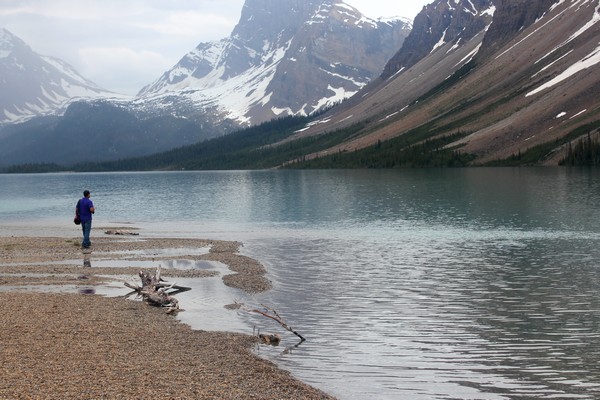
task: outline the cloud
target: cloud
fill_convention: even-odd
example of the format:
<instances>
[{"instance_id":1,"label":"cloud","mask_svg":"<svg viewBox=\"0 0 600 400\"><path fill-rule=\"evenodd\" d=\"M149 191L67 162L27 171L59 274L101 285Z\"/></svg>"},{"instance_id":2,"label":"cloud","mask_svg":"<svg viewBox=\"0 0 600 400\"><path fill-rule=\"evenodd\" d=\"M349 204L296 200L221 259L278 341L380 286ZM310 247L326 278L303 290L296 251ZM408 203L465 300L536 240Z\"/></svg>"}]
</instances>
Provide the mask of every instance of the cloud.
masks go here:
<instances>
[{"instance_id":1,"label":"cloud","mask_svg":"<svg viewBox=\"0 0 600 400\"><path fill-rule=\"evenodd\" d=\"M151 22L143 21L133 22L132 26L138 28L148 30L158 34L174 36L182 36L193 37L197 39L201 38L206 41L224 38L229 34L236 21L228 17L212 13L199 12L195 11L184 11L170 14L161 19L156 19Z\"/></svg>"},{"instance_id":2,"label":"cloud","mask_svg":"<svg viewBox=\"0 0 600 400\"><path fill-rule=\"evenodd\" d=\"M38 53L61 58L70 64L85 77L107 89L134 95L139 89L155 80L201 42L219 40L228 36L239 19L244 0L101 0L0 0L0 24L22 39Z\"/></svg>"},{"instance_id":3,"label":"cloud","mask_svg":"<svg viewBox=\"0 0 600 400\"><path fill-rule=\"evenodd\" d=\"M59 0L47 1L33 0L11 1L4 0L0 8L0 15L10 15L19 14L23 17L34 16L67 20L92 20L109 16L114 14L116 10L114 2L109 1L105 3L92 0L80 0L76 1L68 0ZM128 7L120 7L121 13Z\"/></svg>"},{"instance_id":4,"label":"cloud","mask_svg":"<svg viewBox=\"0 0 600 400\"><path fill-rule=\"evenodd\" d=\"M29 11L27 8L20 6L11 6L7 7L5 6L1 8L0 9L0 17L9 17L21 14L26 13Z\"/></svg>"},{"instance_id":5,"label":"cloud","mask_svg":"<svg viewBox=\"0 0 600 400\"><path fill-rule=\"evenodd\" d=\"M245 0L32 0L0 0L0 24L22 39L38 53L61 58L70 64L85 77L107 89L128 94L135 94L144 86L154 81L200 43L222 39L229 35L239 20ZM407 16L417 12L408 10L429 0L391 3L387 0L345 0L370 16L397 14Z\"/></svg>"},{"instance_id":6,"label":"cloud","mask_svg":"<svg viewBox=\"0 0 600 400\"><path fill-rule=\"evenodd\" d=\"M416 0L391 2L388 0L343 0L348 4L353 6L367 16L372 18L385 17L403 17L413 19L421 11L422 7L434 0Z\"/></svg>"},{"instance_id":7,"label":"cloud","mask_svg":"<svg viewBox=\"0 0 600 400\"><path fill-rule=\"evenodd\" d=\"M79 72L84 76L104 88L118 93L135 94L144 86L159 78L163 72L172 67L171 60L156 52L148 51L139 51L126 47L88 47L79 50Z\"/></svg>"}]
</instances>

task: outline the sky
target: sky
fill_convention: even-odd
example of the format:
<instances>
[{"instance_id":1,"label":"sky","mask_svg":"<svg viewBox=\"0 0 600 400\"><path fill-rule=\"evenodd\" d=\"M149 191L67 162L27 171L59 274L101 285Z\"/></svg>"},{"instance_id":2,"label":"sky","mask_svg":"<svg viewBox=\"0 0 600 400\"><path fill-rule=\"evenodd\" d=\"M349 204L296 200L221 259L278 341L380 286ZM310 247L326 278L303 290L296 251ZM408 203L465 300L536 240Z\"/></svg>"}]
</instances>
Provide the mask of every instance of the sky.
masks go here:
<instances>
[{"instance_id":1,"label":"sky","mask_svg":"<svg viewBox=\"0 0 600 400\"><path fill-rule=\"evenodd\" d=\"M228 37L239 20L244 0L4 0L0 0L0 28L5 28L23 40L37 53L62 59L75 68L80 74L104 88L118 93L134 95L144 86L153 82L199 44ZM344 0L350 5L372 18L398 16L413 19L424 6L434 0Z\"/></svg>"}]
</instances>

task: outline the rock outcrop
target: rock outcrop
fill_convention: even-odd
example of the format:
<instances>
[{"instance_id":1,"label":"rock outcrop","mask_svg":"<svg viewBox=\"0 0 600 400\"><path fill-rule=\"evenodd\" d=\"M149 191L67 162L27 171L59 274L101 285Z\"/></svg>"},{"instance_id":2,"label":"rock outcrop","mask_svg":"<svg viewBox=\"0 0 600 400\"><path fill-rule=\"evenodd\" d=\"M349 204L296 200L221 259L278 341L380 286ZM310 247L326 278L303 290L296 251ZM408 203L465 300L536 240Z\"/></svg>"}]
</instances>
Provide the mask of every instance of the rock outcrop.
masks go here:
<instances>
[{"instance_id":1,"label":"rock outcrop","mask_svg":"<svg viewBox=\"0 0 600 400\"><path fill-rule=\"evenodd\" d=\"M381 77L386 79L398 72L410 68L430 53L434 49L448 43L452 43L458 45L466 43L491 23L494 12L494 6L492 0L454 0L452 1L436 1L426 6L415 18L412 31L405 40L402 47L389 61L385 67Z\"/></svg>"}]
</instances>

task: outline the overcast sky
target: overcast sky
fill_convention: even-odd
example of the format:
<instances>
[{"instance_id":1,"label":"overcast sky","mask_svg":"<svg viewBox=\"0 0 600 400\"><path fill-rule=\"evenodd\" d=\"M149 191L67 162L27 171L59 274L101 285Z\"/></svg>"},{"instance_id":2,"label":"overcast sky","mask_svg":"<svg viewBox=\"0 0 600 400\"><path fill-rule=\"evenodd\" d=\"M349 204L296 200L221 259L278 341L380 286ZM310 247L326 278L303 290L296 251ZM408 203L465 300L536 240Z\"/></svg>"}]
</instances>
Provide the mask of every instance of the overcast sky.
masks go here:
<instances>
[{"instance_id":1,"label":"overcast sky","mask_svg":"<svg viewBox=\"0 0 600 400\"><path fill-rule=\"evenodd\" d=\"M108 90L133 95L146 85L157 79L200 43L228 37L239 20L244 0L5 0L0 0L0 26L7 29L30 45L38 53L60 58L70 64L85 77ZM344 0L371 18L398 16L413 19L422 7L433 0Z\"/></svg>"}]
</instances>

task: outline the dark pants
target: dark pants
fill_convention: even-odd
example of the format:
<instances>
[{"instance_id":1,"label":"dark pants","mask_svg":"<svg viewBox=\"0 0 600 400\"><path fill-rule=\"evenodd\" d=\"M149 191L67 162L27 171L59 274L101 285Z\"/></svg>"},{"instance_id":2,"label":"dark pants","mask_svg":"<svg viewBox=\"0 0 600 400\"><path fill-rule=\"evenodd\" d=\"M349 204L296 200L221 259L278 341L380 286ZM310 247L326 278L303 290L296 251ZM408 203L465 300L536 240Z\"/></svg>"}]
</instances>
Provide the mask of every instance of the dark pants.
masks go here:
<instances>
[{"instance_id":1,"label":"dark pants","mask_svg":"<svg viewBox=\"0 0 600 400\"><path fill-rule=\"evenodd\" d=\"M83 236L82 247L87 248L91 247L90 235L92 223L91 219L90 221L82 221L81 223L83 234Z\"/></svg>"}]
</instances>

